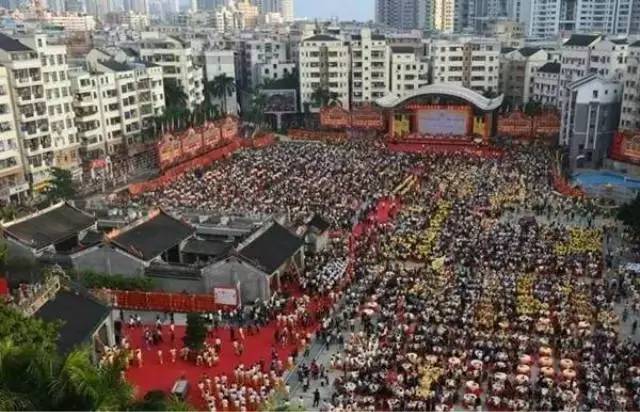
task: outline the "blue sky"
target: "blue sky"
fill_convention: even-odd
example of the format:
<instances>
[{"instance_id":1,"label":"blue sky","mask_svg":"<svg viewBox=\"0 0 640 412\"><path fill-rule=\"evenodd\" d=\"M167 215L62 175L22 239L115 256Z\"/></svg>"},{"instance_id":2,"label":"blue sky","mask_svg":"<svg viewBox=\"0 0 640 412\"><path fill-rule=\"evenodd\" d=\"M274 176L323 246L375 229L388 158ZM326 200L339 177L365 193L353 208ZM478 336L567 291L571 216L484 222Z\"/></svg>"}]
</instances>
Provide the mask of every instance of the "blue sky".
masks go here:
<instances>
[{"instance_id":1,"label":"blue sky","mask_svg":"<svg viewBox=\"0 0 640 412\"><path fill-rule=\"evenodd\" d=\"M295 13L296 17L320 18L326 18L337 17L341 20L354 20L365 21L372 20L374 15L374 0L295 0Z\"/></svg>"}]
</instances>

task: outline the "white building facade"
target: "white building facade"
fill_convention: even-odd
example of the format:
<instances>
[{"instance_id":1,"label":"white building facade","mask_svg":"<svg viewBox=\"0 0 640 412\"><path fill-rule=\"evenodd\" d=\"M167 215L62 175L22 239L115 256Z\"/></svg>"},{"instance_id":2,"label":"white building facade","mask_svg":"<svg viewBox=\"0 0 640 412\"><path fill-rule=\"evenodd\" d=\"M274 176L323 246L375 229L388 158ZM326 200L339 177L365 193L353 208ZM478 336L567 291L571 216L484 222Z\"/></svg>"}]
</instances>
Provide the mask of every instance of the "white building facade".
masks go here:
<instances>
[{"instance_id":1,"label":"white building facade","mask_svg":"<svg viewBox=\"0 0 640 412\"><path fill-rule=\"evenodd\" d=\"M325 89L335 96L338 102L346 109L350 108L349 100L350 94L349 84L350 80L350 49L348 43L336 37L325 35L315 35L302 41L299 51L299 58L300 64L299 68L301 101L304 109L307 105L311 110L319 110L318 105L313 100L313 93L320 88Z\"/></svg>"}]
</instances>

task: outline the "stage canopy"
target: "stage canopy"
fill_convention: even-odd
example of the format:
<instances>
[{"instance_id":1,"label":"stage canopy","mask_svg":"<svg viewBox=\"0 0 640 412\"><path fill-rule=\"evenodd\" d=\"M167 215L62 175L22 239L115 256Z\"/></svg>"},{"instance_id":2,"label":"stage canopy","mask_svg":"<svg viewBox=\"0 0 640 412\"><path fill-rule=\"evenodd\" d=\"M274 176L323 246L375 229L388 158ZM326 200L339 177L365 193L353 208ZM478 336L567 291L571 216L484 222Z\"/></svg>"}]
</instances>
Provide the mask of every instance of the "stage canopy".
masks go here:
<instances>
[{"instance_id":1,"label":"stage canopy","mask_svg":"<svg viewBox=\"0 0 640 412\"><path fill-rule=\"evenodd\" d=\"M479 109L485 111L494 111L500 107L505 95L501 95L495 98L487 98L472 90L461 86L450 84L433 84L418 89L413 92L402 97L398 97L393 94L389 94L379 99L374 103L383 108L393 108L405 102L420 96L429 95L436 95L451 96L465 100Z\"/></svg>"}]
</instances>

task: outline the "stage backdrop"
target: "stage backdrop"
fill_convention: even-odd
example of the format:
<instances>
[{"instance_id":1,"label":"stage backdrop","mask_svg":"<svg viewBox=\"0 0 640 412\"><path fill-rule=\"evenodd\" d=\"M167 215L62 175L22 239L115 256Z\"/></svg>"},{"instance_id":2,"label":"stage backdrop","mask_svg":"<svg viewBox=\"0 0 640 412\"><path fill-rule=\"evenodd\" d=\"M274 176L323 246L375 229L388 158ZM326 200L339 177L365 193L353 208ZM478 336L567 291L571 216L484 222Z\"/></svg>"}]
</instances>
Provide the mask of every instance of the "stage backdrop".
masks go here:
<instances>
[{"instance_id":1,"label":"stage backdrop","mask_svg":"<svg viewBox=\"0 0 640 412\"><path fill-rule=\"evenodd\" d=\"M421 109L418 113L418 132L422 134L431 135L456 135L463 136L468 134L468 123L469 119L468 112L445 109L434 108L432 109Z\"/></svg>"}]
</instances>

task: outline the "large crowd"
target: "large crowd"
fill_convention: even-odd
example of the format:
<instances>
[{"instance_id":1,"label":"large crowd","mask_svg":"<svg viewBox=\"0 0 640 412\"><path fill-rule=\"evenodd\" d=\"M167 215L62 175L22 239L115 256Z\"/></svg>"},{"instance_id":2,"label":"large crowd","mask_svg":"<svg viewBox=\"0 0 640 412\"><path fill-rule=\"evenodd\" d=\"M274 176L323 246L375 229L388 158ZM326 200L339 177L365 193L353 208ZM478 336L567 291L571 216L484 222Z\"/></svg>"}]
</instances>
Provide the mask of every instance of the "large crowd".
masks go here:
<instances>
[{"instance_id":1,"label":"large crowd","mask_svg":"<svg viewBox=\"0 0 640 412\"><path fill-rule=\"evenodd\" d=\"M370 221L365 217L380 199L389 198L410 174L417 177L410 190L403 190L400 212L392 221L380 225L371 220L349 248L344 242L308 260L306 270L298 276L304 290L330 295L335 306L324 314L318 336L339 344L326 368L335 374L331 399L324 400L330 410L446 410L462 405L470 409L519 410L640 410L640 346L628 338L637 331L621 329L616 307L623 299L630 303L630 314L637 317L640 306L637 284L626 272L611 273L606 252L611 235L617 231L590 200L565 198L553 192L550 180L553 161L550 150L541 146L506 150L501 158L485 159L465 156L390 153L370 142L333 145L289 143L275 145L261 151L245 151L206 170L189 174L167 187L146 196L143 201L170 208L198 208L250 213L288 213L293 224L299 224L317 212L330 220L335 229L351 229L355 221Z\"/></svg>"}]
</instances>

